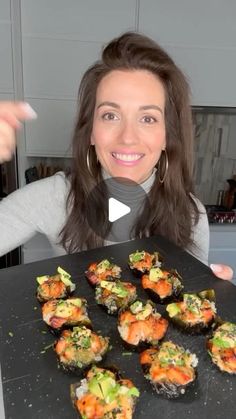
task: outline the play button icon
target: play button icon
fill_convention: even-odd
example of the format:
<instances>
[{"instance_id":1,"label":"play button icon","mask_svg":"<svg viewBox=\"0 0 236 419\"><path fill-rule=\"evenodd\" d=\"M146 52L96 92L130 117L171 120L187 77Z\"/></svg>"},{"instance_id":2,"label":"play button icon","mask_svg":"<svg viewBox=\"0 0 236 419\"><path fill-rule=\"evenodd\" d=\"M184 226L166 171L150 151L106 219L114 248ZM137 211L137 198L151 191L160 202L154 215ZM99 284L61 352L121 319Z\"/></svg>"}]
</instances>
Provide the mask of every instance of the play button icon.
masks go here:
<instances>
[{"instance_id":1,"label":"play button icon","mask_svg":"<svg viewBox=\"0 0 236 419\"><path fill-rule=\"evenodd\" d=\"M150 208L148 196L143 188L138 184L126 178L107 178L97 184L90 192L88 198L85 202L85 206L84 210L90 227L96 235L100 237L109 243L117 243L127 241L134 237L137 233L135 228L139 220L146 220L150 214L149 210Z\"/></svg>"},{"instance_id":2,"label":"play button icon","mask_svg":"<svg viewBox=\"0 0 236 419\"><path fill-rule=\"evenodd\" d=\"M114 198L109 198L108 203L109 204L108 209L108 218L110 222L112 222L116 221L122 217L130 213L131 212L131 208Z\"/></svg>"}]
</instances>

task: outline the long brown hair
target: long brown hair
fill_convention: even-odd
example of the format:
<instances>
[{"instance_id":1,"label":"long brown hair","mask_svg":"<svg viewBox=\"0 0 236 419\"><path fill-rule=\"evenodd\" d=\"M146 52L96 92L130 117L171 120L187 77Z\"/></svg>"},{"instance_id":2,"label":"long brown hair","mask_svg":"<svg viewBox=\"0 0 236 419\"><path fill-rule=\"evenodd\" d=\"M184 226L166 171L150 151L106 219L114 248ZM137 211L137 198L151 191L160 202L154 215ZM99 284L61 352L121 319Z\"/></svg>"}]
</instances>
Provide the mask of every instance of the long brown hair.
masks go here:
<instances>
[{"instance_id":1,"label":"long brown hair","mask_svg":"<svg viewBox=\"0 0 236 419\"><path fill-rule=\"evenodd\" d=\"M128 32L113 40L104 48L101 59L88 69L82 79L79 90L78 107L78 116L73 138L73 160L70 178L70 189L67 201L68 218L61 232L61 243L68 252L72 252L102 246L105 242L90 228L87 217L87 204L89 193L102 179L101 168L97 162L94 149L90 144L97 88L103 77L113 70L148 70L162 82L165 92L166 149L169 162L169 168L164 183L160 183L158 169L154 183L149 194L150 210L148 219L141 216L135 227L135 237L141 237L147 235L161 234L174 243L184 248L192 244L191 237L192 225L197 222L199 216L197 207L191 196L193 189L192 177L193 169L193 147L192 116L189 98L189 86L183 74L164 50L152 40L145 36L134 32ZM105 222L102 209L98 202L96 210L101 214L100 222L101 226ZM87 152L90 157L90 171L87 165Z\"/></svg>"}]
</instances>

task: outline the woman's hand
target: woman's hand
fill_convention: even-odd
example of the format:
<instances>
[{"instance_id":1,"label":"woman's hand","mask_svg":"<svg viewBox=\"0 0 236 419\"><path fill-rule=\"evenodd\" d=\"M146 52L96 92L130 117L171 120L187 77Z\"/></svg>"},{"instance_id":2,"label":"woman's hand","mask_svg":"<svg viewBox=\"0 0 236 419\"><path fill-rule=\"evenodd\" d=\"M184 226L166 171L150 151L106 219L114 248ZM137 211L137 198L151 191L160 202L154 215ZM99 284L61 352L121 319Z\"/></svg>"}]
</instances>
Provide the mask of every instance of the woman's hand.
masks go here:
<instances>
[{"instance_id":1,"label":"woman's hand","mask_svg":"<svg viewBox=\"0 0 236 419\"><path fill-rule=\"evenodd\" d=\"M21 127L21 121L32 119L34 119L38 116L36 114L29 104L24 102L14 102L2 101L0 104L0 163L10 160L15 150L15 130Z\"/></svg>"},{"instance_id":2,"label":"woman's hand","mask_svg":"<svg viewBox=\"0 0 236 419\"><path fill-rule=\"evenodd\" d=\"M230 266L221 264L211 264L210 267L214 274L219 278L225 280L232 280L233 276L233 270Z\"/></svg>"}]
</instances>

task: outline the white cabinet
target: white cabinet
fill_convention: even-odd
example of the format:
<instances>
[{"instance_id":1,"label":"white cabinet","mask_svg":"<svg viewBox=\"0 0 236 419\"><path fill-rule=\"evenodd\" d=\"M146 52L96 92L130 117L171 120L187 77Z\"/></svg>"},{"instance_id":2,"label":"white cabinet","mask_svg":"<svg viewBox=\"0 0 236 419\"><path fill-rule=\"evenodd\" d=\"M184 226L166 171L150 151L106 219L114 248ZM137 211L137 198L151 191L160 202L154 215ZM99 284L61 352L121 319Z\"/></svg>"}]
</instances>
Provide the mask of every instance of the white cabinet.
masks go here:
<instances>
[{"instance_id":1,"label":"white cabinet","mask_svg":"<svg viewBox=\"0 0 236 419\"><path fill-rule=\"evenodd\" d=\"M234 277L233 281L236 285L236 225L210 225L210 246L209 259L209 263L220 263L224 264L229 265L233 268L234 272Z\"/></svg>"},{"instance_id":2,"label":"white cabinet","mask_svg":"<svg viewBox=\"0 0 236 419\"><path fill-rule=\"evenodd\" d=\"M103 42L108 40L112 37L128 29L134 29L136 16L136 0L119 0L119 2L112 0L101 0L97 1L91 0L49 0L21 0L23 33L27 36L33 36L47 38L65 38L73 40L78 39L88 42Z\"/></svg>"},{"instance_id":3,"label":"white cabinet","mask_svg":"<svg viewBox=\"0 0 236 419\"><path fill-rule=\"evenodd\" d=\"M71 157L71 142L74 123L74 117L76 110L76 101L57 100L31 99L30 103L33 108L38 114L38 119L30 123L26 124L25 130L26 134L26 152L27 156L64 157L62 158Z\"/></svg>"},{"instance_id":4,"label":"white cabinet","mask_svg":"<svg viewBox=\"0 0 236 419\"><path fill-rule=\"evenodd\" d=\"M230 115L230 129L229 131L227 141L228 139L227 155L225 156L231 159L235 159L236 161L236 115L232 115L231 117Z\"/></svg>"},{"instance_id":5,"label":"white cabinet","mask_svg":"<svg viewBox=\"0 0 236 419\"><path fill-rule=\"evenodd\" d=\"M13 92L13 77L12 54L11 29L10 0L0 0L0 55L1 59L0 80L0 93L6 96L7 100Z\"/></svg>"},{"instance_id":6,"label":"white cabinet","mask_svg":"<svg viewBox=\"0 0 236 419\"><path fill-rule=\"evenodd\" d=\"M93 0L39 0L21 0L22 53L24 97L35 109L38 113L38 120L34 123L26 125L26 156L50 156L61 157L68 156L76 110L76 103L79 84L84 71L99 57L103 44L126 30L134 30L136 25L137 5L137 0L102 0L98 2Z\"/></svg>"},{"instance_id":7,"label":"white cabinet","mask_svg":"<svg viewBox=\"0 0 236 419\"><path fill-rule=\"evenodd\" d=\"M235 84L236 64L236 27L235 23L236 9L236 2L232 1L201 0L197 2L186 0L175 2L171 0L140 0L139 19L138 27L140 31L152 37L167 50L188 77L193 95L192 105L219 106L236 106Z\"/></svg>"}]
</instances>

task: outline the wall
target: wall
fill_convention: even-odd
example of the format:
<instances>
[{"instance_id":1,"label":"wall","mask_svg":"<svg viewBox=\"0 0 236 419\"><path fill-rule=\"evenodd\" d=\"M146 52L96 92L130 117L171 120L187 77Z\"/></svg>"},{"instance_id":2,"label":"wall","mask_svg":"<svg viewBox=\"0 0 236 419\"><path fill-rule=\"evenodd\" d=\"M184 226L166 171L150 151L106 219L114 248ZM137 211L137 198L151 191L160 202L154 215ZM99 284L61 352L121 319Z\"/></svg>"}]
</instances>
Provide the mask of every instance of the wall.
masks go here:
<instances>
[{"instance_id":1,"label":"wall","mask_svg":"<svg viewBox=\"0 0 236 419\"><path fill-rule=\"evenodd\" d=\"M176 1L170 0L140 0L139 17L139 30L151 36L166 49L185 73L189 80L192 90L192 105L211 106L236 106L235 84L236 64L236 26L235 22L236 10L236 0L180 0Z\"/></svg>"}]
</instances>

